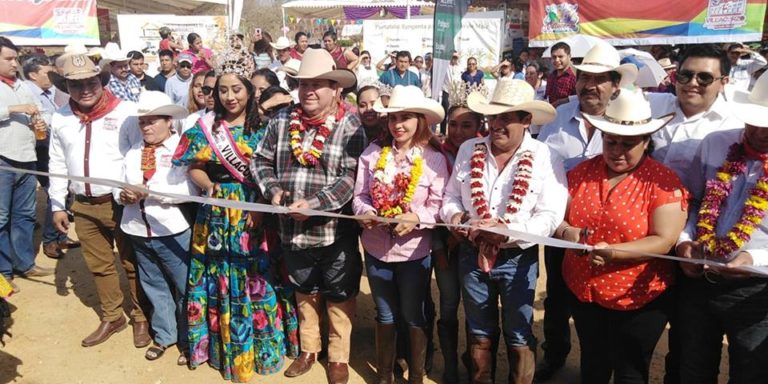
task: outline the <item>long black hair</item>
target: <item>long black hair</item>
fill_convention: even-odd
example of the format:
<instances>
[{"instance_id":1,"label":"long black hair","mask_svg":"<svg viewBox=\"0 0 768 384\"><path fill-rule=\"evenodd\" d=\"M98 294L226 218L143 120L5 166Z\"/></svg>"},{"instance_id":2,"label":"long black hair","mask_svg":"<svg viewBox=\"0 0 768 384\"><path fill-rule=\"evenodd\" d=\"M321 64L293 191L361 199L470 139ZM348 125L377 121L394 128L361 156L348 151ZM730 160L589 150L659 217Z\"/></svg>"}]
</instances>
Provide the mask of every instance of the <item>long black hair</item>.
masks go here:
<instances>
[{"instance_id":1,"label":"long black hair","mask_svg":"<svg viewBox=\"0 0 768 384\"><path fill-rule=\"evenodd\" d=\"M254 97L255 89L251 82L243 76L232 73L226 73L217 78L213 93L214 103L215 101L214 110L215 116L214 123L212 128L213 132L217 132L219 127L227 112L220 99L219 94L219 87L222 76L233 75L243 84L247 91L246 118L245 116L244 131L247 136L259 127L260 121L258 110L258 100Z\"/></svg>"}]
</instances>

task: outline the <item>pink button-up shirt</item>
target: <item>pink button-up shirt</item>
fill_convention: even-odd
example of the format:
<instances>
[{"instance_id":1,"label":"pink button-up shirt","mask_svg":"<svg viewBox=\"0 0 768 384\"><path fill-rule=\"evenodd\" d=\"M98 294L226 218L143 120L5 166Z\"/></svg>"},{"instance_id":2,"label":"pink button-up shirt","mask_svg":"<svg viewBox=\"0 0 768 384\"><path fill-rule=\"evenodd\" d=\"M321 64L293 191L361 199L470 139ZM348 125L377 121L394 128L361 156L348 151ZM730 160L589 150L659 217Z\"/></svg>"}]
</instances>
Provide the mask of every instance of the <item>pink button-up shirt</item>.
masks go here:
<instances>
[{"instance_id":1,"label":"pink button-up shirt","mask_svg":"<svg viewBox=\"0 0 768 384\"><path fill-rule=\"evenodd\" d=\"M411 202L411 211L419 217L420 224L411 232L404 236L392 236L386 226L375 227L371 229L364 229L361 236L361 240L364 248L369 254L384 262L401 262L421 259L427 256L431 249L432 230L430 224L436 223L446 180L449 175L447 164L444 155L430 146L426 146L422 152L423 162L422 173L415 193ZM370 191L374 171L382 149L376 142L366 148L359 160L357 176L354 192L353 207L355 214L360 215L377 211L373 206ZM404 172L409 174L413 163L413 157L409 154L406 161L397 164L397 173ZM392 154L397 157L397 149L392 146Z\"/></svg>"}]
</instances>

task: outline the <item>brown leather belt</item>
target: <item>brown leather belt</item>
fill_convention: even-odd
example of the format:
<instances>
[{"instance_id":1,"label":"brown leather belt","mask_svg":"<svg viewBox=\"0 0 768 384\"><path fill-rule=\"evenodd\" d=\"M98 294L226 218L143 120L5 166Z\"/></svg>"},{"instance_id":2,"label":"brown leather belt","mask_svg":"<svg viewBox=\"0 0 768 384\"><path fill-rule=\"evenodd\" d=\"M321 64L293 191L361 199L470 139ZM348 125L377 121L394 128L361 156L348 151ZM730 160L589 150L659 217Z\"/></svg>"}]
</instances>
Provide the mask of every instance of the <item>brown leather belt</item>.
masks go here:
<instances>
[{"instance_id":1,"label":"brown leather belt","mask_svg":"<svg viewBox=\"0 0 768 384\"><path fill-rule=\"evenodd\" d=\"M91 205L95 205L104 204L112 201L112 194L108 194L94 197L90 197L83 195L76 195L74 199L78 202Z\"/></svg>"}]
</instances>

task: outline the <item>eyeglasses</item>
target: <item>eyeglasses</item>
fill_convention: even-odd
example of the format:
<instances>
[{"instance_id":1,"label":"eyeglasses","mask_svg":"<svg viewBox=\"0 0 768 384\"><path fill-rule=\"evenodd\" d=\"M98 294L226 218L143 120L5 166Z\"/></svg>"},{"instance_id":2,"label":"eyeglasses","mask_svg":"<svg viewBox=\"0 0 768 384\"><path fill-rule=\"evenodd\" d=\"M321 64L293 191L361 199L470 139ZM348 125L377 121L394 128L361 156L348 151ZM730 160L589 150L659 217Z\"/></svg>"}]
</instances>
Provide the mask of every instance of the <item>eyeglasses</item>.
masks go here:
<instances>
[{"instance_id":1,"label":"eyeglasses","mask_svg":"<svg viewBox=\"0 0 768 384\"><path fill-rule=\"evenodd\" d=\"M697 83L701 86L706 87L713 83L716 80L720 80L726 77L725 76L715 77L712 73L706 72L695 72L688 70L683 70L676 72L675 77L676 81L681 84L689 84L695 76Z\"/></svg>"},{"instance_id":2,"label":"eyeglasses","mask_svg":"<svg viewBox=\"0 0 768 384\"><path fill-rule=\"evenodd\" d=\"M202 86L201 89L202 93L207 96L208 95L210 95L213 91L213 87L207 86Z\"/></svg>"},{"instance_id":3,"label":"eyeglasses","mask_svg":"<svg viewBox=\"0 0 768 384\"><path fill-rule=\"evenodd\" d=\"M182 63L178 65L180 66L178 67L183 68L192 68L192 65L188 63Z\"/></svg>"}]
</instances>

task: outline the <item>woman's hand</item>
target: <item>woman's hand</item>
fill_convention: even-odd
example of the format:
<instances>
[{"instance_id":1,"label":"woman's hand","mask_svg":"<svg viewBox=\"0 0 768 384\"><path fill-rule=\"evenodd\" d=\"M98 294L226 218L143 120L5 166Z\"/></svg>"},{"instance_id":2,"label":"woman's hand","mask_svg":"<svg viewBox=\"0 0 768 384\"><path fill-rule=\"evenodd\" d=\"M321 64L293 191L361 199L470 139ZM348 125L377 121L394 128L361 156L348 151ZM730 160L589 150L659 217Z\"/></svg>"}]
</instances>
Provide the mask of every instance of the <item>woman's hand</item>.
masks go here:
<instances>
[{"instance_id":1,"label":"woman's hand","mask_svg":"<svg viewBox=\"0 0 768 384\"><path fill-rule=\"evenodd\" d=\"M603 242L599 242L592 247L594 247L593 251L589 253L590 261L593 265L602 266L614 260L614 249L608 249L609 244Z\"/></svg>"},{"instance_id":2,"label":"woman's hand","mask_svg":"<svg viewBox=\"0 0 768 384\"><path fill-rule=\"evenodd\" d=\"M206 190L206 196L211 197L215 197L221 190L220 186L218 183L214 183L213 182L204 188L205 192Z\"/></svg>"},{"instance_id":3,"label":"woman's hand","mask_svg":"<svg viewBox=\"0 0 768 384\"><path fill-rule=\"evenodd\" d=\"M245 230L253 230L258 228L261 224L263 220L264 212L249 211L248 213L247 211Z\"/></svg>"},{"instance_id":4,"label":"woman's hand","mask_svg":"<svg viewBox=\"0 0 768 384\"><path fill-rule=\"evenodd\" d=\"M359 219L359 223L363 228L367 229L371 229L381 224L382 223L374 219L377 217L376 212L372 211L368 211Z\"/></svg>"},{"instance_id":5,"label":"woman's hand","mask_svg":"<svg viewBox=\"0 0 768 384\"><path fill-rule=\"evenodd\" d=\"M393 228L393 233L398 236L404 236L408 234L417 226L419 222L419 216L414 213L410 212L394 217L397 219L409 221L408 223L399 223Z\"/></svg>"}]
</instances>

